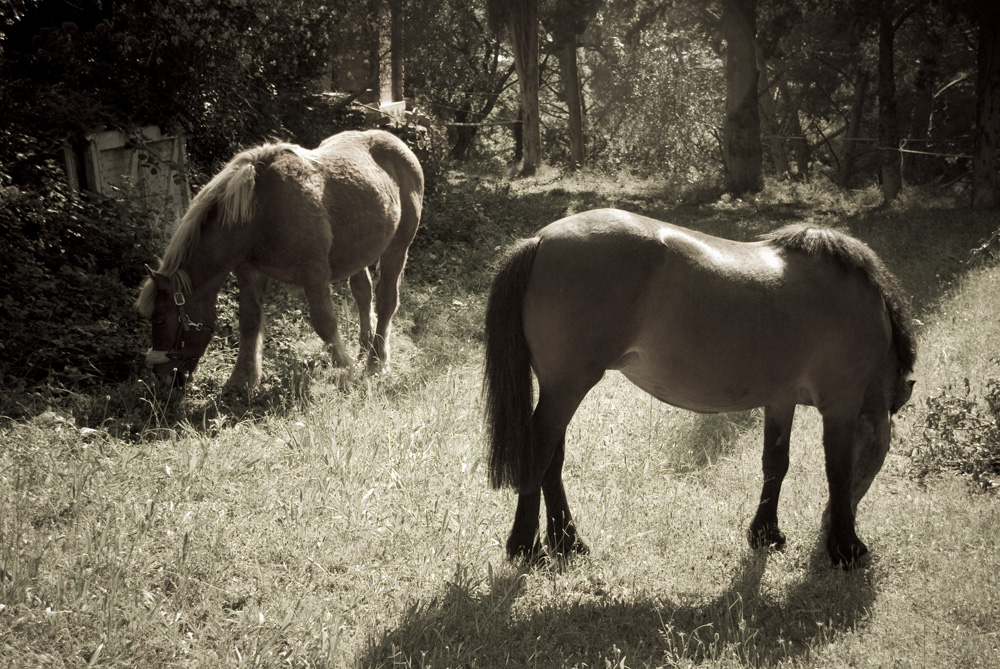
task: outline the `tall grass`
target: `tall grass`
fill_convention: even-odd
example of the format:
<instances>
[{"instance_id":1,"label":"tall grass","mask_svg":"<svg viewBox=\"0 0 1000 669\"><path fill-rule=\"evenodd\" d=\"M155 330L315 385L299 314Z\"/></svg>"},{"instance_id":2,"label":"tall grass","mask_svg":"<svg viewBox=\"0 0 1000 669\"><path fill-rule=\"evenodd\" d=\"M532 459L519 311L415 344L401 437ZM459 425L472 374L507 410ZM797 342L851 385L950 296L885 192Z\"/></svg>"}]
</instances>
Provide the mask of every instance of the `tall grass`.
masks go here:
<instances>
[{"instance_id":1,"label":"tall grass","mask_svg":"<svg viewBox=\"0 0 1000 669\"><path fill-rule=\"evenodd\" d=\"M685 194L576 177L506 186L468 183L428 204L427 237L415 247L397 323L396 360L391 374L341 388L323 363L309 328L294 317L295 299L275 295L262 394L250 402L222 401L216 394L234 352L224 336L203 366L197 388L180 402L138 382L89 401L78 397L0 427L0 666L535 667L991 666L1000 648L1000 555L997 501L947 470L915 479L910 455L920 441L927 398L968 376L978 394L994 366L996 266L970 269L964 259L990 224L932 202L910 202L886 211L818 189L776 186L755 201L690 203ZM514 508L513 494L486 487L479 401L483 297L495 248L567 212L606 204L623 206L730 236L749 237L791 219L808 219L846 227L876 248L912 292L922 327L917 390L911 408L897 420L897 435L885 467L861 505L858 530L875 555L870 568L849 574L830 569L819 524L827 495L818 416L812 408L798 410L780 516L790 542L781 553L756 554L743 538L760 493L760 412L704 417L658 404L613 372L590 393L569 427L565 476L570 500L591 555L533 570L505 562L502 551Z\"/></svg>"}]
</instances>

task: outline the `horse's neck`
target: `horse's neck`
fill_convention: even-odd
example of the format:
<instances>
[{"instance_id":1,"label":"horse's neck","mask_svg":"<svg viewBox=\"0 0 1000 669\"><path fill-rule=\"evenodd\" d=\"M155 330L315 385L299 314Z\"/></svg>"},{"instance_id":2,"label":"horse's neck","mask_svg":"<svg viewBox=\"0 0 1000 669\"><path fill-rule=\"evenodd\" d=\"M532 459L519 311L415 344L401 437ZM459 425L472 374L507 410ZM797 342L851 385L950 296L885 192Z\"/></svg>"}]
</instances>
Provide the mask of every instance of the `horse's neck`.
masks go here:
<instances>
[{"instance_id":1,"label":"horse's neck","mask_svg":"<svg viewBox=\"0 0 1000 669\"><path fill-rule=\"evenodd\" d=\"M231 268L221 263L215 262L210 264L206 259L199 260L198 254L194 254L178 273L178 276L186 275L186 286L178 286L184 292L188 301L192 308L202 308L214 313L214 307L217 296L225 280L231 272Z\"/></svg>"},{"instance_id":2,"label":"horse's neck","mask_svg":"<svg viewBox=\"0 0 1000 669\"><path fill-rule=\"evenodd\" d=\"M228 235L222 234L214 222L208 221L203 226L203 230L197 245L192 248L182 268L190 275L192 294L204 293L214 297L218 292L225 280L237 264L235 257L238 252Z\"/></svg>"}]
</instances>

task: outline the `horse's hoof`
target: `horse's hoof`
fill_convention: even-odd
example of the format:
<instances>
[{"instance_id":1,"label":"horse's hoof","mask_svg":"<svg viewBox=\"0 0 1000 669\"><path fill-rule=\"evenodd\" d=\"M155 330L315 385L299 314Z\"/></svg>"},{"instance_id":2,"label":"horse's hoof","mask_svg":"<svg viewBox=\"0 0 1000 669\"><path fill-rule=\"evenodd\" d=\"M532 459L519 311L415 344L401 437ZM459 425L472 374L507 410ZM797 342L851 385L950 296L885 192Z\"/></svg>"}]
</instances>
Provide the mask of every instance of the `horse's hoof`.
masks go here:
<instances>
[{"instance_id":1,"label":"horse's hoof","mask_svg":"<svg viewBox=\"0 0 1000 669\"><path fill-rule=\"evenodd\" d=\"M366 374L373 376L378 376L387 374L389 370L389 362L380 358L373 353L370 353L365 364L366 366Z\"/></svg>"},{"instance_id":2,"label":"horse's hoof","mask_svg":"<svg viewBox=\"0 0 1000 669\"><path fill-rule=\"evenodd\" d=\"M351 369L354 365L355 361L351 357L343 348L331 345L327 348L331 358L331 362L334 368Z\"/></svg>"},{"instance_id":3,"label":"horse's hoof","mask_svg":"<svg viewBox=\"0 0 1000 669\"><path fill-rule=\"evenodd\" d=\"M747 534L748 544L755 550L761 550L769 548L776 550L782 550L786 543L786 537L775 524L757 526L751 525Z\"/></svg>"},{"instance_id":4,"label":"horse's hoof","mask_svg":"<svg viewBox=\"0 0 1000 669\"><path fill-rule=\"evenodd\" d=\"M529 567L537 567L544 566L548 559L546 554L540 542L536 540L532 545L512 545L509 541L506 549L508 560L516 564L522 564Z\"/></svg>"},{"instance_id":5,"label":"horse's hoof","mask_svg":"<svg viewBox=\"0 0 1000 669\"><path fill-rule=\"evenodd\" d=\"M351 390L353 387L355 382L354 367L348 367L346 368L339 368L334 370L334 384L339 391L345 392Z\"/></svg>"},{"instance_id":6,"label":"horse's hoof","mask_svg":"<svg viewBox=\"0 0 1000 669\"><path fill-rule=\"evenodd\" d=\"M231 378L222 386L221 393L223 397L232 397L242 399L247 399L252 395L254 390L258 387L260 381L253 379L235 379Z\"/></svg>"},{"instance_id":7,"label":"horse's hoof","mask_svg":"<svg viewBox=\"0 0 1000 669\"><path fill-rule=\"evenodd\" d=\"M828 550L833 566L847 571L868 566L871 560L870 554L864 543L859 540L855 540L839 545L829 541L828 546Z\"/></svg>"},{"instance_id":8,"label":"horse's hoof","mask_svg":"<svg viewBox=\"0 0 1000 669\"><path fill-rule=\"evenodd\" d=\"M590 553L590 549L588 545L578 537L574 536L571 541L550 542L549 547L549 553L557 557L567 558L573 555L585 555Z\"/></svg>"}]
</instances>

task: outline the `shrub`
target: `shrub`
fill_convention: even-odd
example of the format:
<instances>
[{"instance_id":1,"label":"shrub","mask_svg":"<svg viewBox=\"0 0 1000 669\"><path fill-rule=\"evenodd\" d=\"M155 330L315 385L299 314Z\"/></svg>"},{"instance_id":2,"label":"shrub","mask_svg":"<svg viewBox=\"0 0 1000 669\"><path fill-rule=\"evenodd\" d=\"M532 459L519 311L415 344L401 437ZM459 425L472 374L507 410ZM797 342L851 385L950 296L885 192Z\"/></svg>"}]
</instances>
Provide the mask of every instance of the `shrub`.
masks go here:
<instances>
[{"instance_id":1,"label":"shrub","mask_svg":"<svg viewBox=\"0 0 1000 669\"><path fill-rule=\"evenodd\" d=\"M143 263L153 258L155 233L135 208L107 199L84 199L66 184L60 167L37 150L38 142L33 137L0 132L0 137L0 179L0 235L4 240L4 253L0 255L0 349L5 388L20 382L72 385L121 380L133 373L140 348L144 345L145 327L131 309L136 289L142 277Z\"/></svg>"},{"instance_id":2,"label":"shrub","mask_svg":"<svg viewBox=\"0 0 1000 669\"><path fill-rule=\"evenodd\" d=\"M970 476L983 490L1000 490L1000 380L990 378L985 385L985 396L980 399L971 390L969 380L965 379L962 388L956 389L949 385L927 399L923 410L921 435L922 441L912 452L912 462L919 476L948 469Z\"/></svg>"}]
</instances>

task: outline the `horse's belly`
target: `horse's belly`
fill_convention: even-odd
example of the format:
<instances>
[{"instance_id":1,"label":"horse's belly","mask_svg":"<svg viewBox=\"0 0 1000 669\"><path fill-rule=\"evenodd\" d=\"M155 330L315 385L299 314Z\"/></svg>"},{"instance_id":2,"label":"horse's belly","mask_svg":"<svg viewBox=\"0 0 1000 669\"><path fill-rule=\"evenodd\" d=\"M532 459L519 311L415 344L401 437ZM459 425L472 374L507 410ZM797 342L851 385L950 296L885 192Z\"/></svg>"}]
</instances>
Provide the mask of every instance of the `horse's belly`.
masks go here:
<instances>
[{"instance_id":1,"label":"horse's belly","mask_svg":"<svg viewBox=\"0 0 1000 669\"><path fill-rule=\"evenodd\" d=\"M635 385L664 403L689 410L706 413L740 411L771 404L796 403L810 403L807 393L796 383L796 379L764 361L742 361L736 364L721 357L710 360L696 360L646 354L633 350L622 357L613 367L621 372Z\"/></svg>"}]
</instances>

